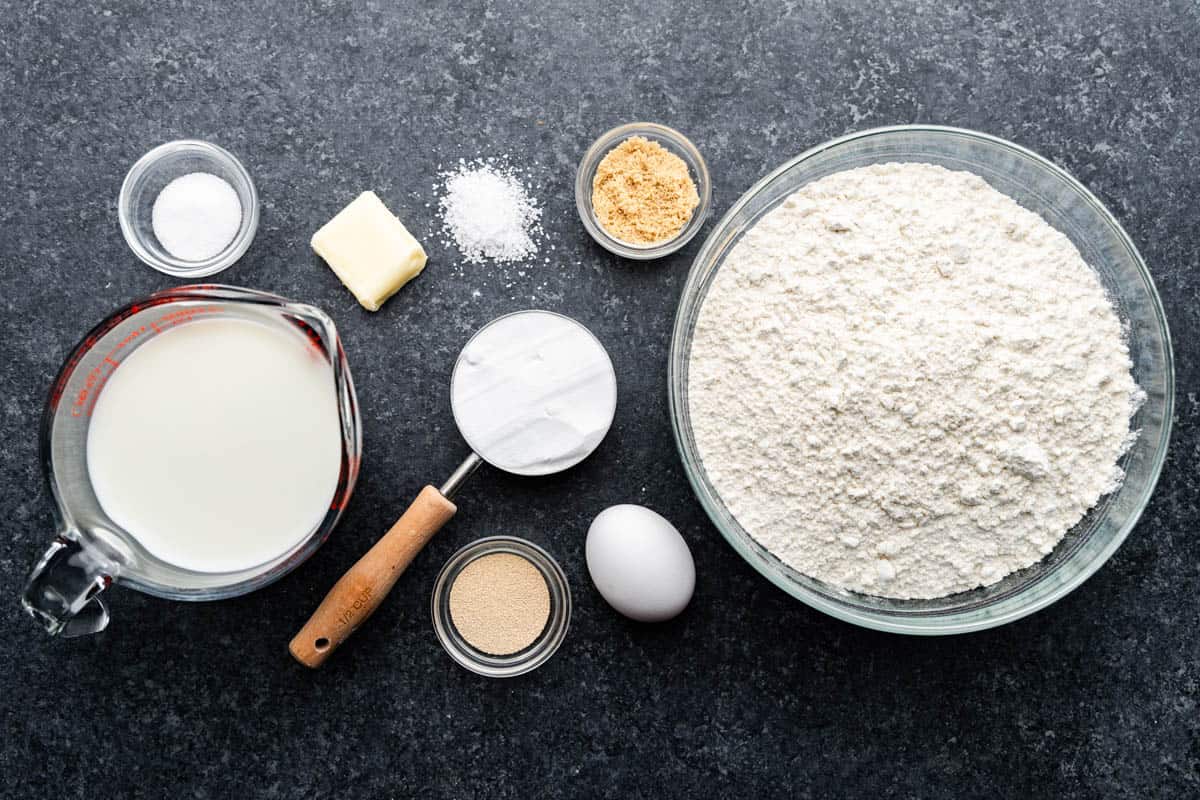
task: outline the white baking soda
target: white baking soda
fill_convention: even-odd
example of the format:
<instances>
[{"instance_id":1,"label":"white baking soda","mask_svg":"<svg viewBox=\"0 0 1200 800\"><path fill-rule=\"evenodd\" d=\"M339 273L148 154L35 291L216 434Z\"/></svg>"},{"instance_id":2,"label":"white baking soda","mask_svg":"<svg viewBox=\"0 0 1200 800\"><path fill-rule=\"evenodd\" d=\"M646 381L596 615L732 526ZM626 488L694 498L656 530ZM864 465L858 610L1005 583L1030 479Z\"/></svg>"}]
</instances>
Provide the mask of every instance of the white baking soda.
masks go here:
<instances>
[{"instance_id":1,"label":"white baking soda","mask_svg":"<svg viewBox=\"0 0 1200 800\"><path fill-rule=\"evenodd\" d=\"M115 368L99 396L89 426L86 457L90 479L104 512L154 556L178 567L200 572L232 572L262 565L292 550L322 522L336 491L341 467L341 433L332 367L299 333L239 318L193 320L149 339Z\"/></svg>"}]
</instances>

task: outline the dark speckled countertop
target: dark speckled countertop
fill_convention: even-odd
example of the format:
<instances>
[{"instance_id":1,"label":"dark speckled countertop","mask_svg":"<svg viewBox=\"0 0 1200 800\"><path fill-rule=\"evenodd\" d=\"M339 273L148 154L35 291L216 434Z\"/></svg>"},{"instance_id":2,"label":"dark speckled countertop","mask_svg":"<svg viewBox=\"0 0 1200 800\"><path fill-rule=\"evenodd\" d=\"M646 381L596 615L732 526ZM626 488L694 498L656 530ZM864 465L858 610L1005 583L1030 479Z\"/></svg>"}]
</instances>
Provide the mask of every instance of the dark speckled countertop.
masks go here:
<instances>
[{"instance_id":1,"label":"dark speckled countertop","mask_svg":"<svg viewBox=\"0 0 1200 800\"><path fill-rule=\"evenodd\" d=\"M1200 796L1200 542L1197 531L1200 294L1200 6L1193 2L924 2L644 3L153 2L54 3L0 2L0 298L4 341L0 489L7 538L0 547L0 721L0 797L600 797L1141 798ZM663 385L672 313L699 237L677 255L649 265L619 261L591 243L575 216L571 184L578 156L608 126L644 117L685 131L709 159L718 216L763 173L805 148L845 132L891 123L936 122L984 130L1032 148L1072 171L1111 207L1143 251L1161 291L1176 345L1179 409L1169 462L1140 526L1107 566L1057 606L999 630L934 641L875 633L824 617L772 587L728 548L694 501L673 448ZM114 200L127 167L152 145L183 136L209 139L235 152L252 172L262 197L262 226L247 256L220 278L313 302L332 314L344 336L364 411L366 458L358 490L338 531L312 560L267 590L216 604L176 604L115 588L111 629L91 639L50 640L19 612L16 599L28 569L53 534L52 506L39 466L36 430L43 397L65 354L88 327L123 302L175 283L138 262L120 238ZM563 311L585 322L607 345L619 370L621 401L613 431L593 458L563 476L533 482L482 470L461 496L461 515L432 543L375 618L319 673L289 659L285 644L335 579L386 527L423 482L444 477L464 453L448 413L448 370L467 333L500 313L534 305ZM427 610L434 573L461 543L503 531L527 536L552 550L567 571L577 600L571 633L560 653L538 673L499 683L457 669L436 643ZM584 532L594 514L614 502L644 502L677 523L695 553L699 579L692 607L671 624L643 627L616 616L590 587L583 561ZM505 155L527 171L546 210L543 252L525 265L466 265L435 231L438 168L475 155ZM312 232L359 191L372 187L428 246L429 268L377 314L365 313L307 247Z\"/></svg>"}]
</instances>

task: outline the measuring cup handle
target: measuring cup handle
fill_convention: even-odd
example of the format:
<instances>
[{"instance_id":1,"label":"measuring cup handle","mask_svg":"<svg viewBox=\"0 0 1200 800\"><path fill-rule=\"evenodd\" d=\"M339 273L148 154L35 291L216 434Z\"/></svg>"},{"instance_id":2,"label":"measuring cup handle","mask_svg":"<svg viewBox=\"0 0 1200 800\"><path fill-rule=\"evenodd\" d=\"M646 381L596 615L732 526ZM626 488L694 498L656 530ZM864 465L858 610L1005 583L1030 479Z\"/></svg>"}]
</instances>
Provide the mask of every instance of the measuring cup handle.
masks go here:
<instances>
[{"instance_id":1,"label":"measuring cup handle","mask_svg":"<svg viewBox=\"0 0 1200 800\"><path fill-rule=\"evenodd\" d=\"M288 649L296 659L308 667L319 667L378 607L412 560L432 537L456 512L457 507L433 486L426 486L391 529L339 579L301 630L291 641Z\"/></svg>"},{"instance_id":2,"label":"measuring cup handle","mask_svg":"<svg viewBox=\"0 0 1200 800\"><path fill-rule=\"evenodd\" d=\"M31 573L22 596L22 607L51 634L72 637L96 633L107 627L110 618L107 608L98 595L111 584L117 572L115 563L73 538L61 534L51 545Z\"/></svg>"}]
</instances>

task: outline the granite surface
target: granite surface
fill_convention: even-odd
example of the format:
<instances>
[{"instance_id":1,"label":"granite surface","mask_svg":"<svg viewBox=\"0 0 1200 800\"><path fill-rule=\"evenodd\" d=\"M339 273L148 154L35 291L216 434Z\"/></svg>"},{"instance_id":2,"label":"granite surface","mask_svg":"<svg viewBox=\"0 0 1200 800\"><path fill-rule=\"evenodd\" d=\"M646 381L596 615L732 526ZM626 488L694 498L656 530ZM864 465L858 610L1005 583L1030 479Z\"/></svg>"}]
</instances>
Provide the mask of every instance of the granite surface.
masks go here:
<instances>
[{"instance_id":1,"label":"granite surface","mask_svg":"<svg viewBox=\"0 0 1200 800\"><path fill-rule=\"evenodd\" d=\"M531 4L354 2L0 2L0 298L4 341L0 494L7 536L0 548L0 797L369 797L1195 797L1200 795L1200 543L1197 539L1200 241L1200 9L1195 2L886 2ZM1106 567L1054 608L998 630L933 641L874 633L823 616L777 590L736 556L695 503L673 449L663 383L673 309L699 240L656 264L623 263L592 244L575 216L571 183L577 158L600 131L641 117L670 124L690 135L709 160L718 214L778 162L834 135L883 124L923 121L977 128L1027 145L1074 172L1112 208L1145 254L1162 295L1176 344L1178 414L1169 462L1140 526ZM28 569L54 533L54 516L39 464L36 428L44 395L66 352L89 327L118 305L175 282L139 263L120 238L114 201L126 169L149 147L180 136L206 138L233 150L252 172L262 197L262 226L248 254L221 279L314 302L335 317L351 360L364 414L366 457L360 483L340 529L313 559L272 587L232 601L181 605L114 588L112 627L95 638L52 641L21 614L15 601ZM322 671L309 672L289 659L285 644L328 587L387 526L424 481L440 481L465 453L451 422L446 386L454 355L470 331L500 313L535 305L571 313L598 334L617 363L622 397L613 431L593 458L560 477L525 481L483 469L462 494L460 516L431 544L374 619ZM454 666L435 641L427 609L432 577L455 548L499 531L527 535L561 560L575 591L575 619L563 650L537 673L507 681L485 680ZM679 620L654 627L627 622L606 607L586 578L582 538L593 515L616 502L646 503L677 523L695 554L699 578L695 601ZM439 168L476 156L503 156L528 172L546 212L540 256L517 266L467 265L438 232L435 185ZM364 312L306 246L310 234L355 193L372 187L429 247L428 270L375 315Z\"/></svg>"}]
</instances>

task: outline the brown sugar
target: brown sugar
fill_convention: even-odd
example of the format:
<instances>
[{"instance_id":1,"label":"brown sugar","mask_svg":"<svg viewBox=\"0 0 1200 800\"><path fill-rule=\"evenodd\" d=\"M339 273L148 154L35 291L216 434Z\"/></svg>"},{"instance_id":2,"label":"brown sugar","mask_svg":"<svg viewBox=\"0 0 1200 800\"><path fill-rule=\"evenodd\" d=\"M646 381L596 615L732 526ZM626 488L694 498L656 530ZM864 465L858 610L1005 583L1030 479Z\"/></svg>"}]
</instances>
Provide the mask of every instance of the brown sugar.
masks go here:
<instances>
[{"instance_id":1,"label":"brown sugar","mask_svg":"<svg viewBox=\"0 0 1200 800\"><path fill-rule=\"evenodd\" d=\"M471 646L485 653L500 656L517 653L535 642L542 633L550 616L550 594L545 578L535 565L523 557L508 553L491 553L469 562L456 577L450 589L449 610L454 627Z\"/></svg>"},{"instance_id":2,"label":"brown sugar","mask_svg":"<svg viewBox=\"0 0 1200 800\"><path fill-rule=\"evenodd\" d=\"M658 143L638 135L626 139L606 154L599 164L592 182L592 204L597 221L608 234L621 241L641 245L658 243L672 238L680 232L690 219L699 202L697 189L684 160Z\"/></svg>"}]
</instances>

